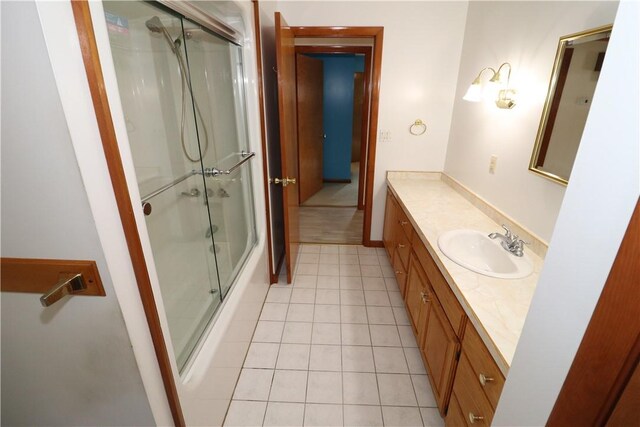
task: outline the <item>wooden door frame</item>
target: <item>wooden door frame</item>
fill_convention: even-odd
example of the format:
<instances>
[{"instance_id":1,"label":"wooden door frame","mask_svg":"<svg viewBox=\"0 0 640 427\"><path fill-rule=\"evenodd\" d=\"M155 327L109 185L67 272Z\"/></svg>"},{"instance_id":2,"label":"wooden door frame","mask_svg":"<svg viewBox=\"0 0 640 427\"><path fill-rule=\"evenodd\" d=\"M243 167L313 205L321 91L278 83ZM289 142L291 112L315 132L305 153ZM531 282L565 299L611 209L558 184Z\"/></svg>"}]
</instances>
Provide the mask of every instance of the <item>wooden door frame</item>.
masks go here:
<instances>
[{"instance_id":1,"label":"wooden door frame","mask_svg":"<svg viewBox=\"0 0 640 427\"><path fill-rule=\"evenodd\" d=\"M75 0L70 2L74 17L83 60L103 149L132 265L155 353L173 420L176 426L186 426L166 344L152 288L148 269L144 254L121 158L109 104L90 12L88 0Z\"/></svg>"},{"instance_id":2,"label":"wooden door frame","mask_svg":"<svg viewBox=\"0 0 640 427\"><path fill-rule=\"evenodd\" d=\"M363 199L365 183L365 166L368 164L366 156L368 145L369 114L371 110L371 72L372 65L371 60L373 47L369 46L344 46L338 45L336 46L296 46L296 54L301 53L313 53L334 54L338 55L343 54L364 54L365 58L364 83L365 89L363 103L363 111L361 123L361 139L360 154L357 201L357 210L364 210L365 204Z\"/></svg>"},{"instance_id":3,"label":"wooden door frame","mask_svg":"<svg viewBox=\"0 0 640 427\"><path fill-rule=\"evenodd\" d=\"M382 50L384 27L356 27L352 26L338 27L312 27L292 26L291 28L295 37L306 38L335 38L338 45L341 38L373 38L373 55L370 63L372 67L370 79L371 86L370 91L364 91L371 93L369 102L370 106L368 128L362 135L367 135L368 147L366 154L366 179L364 187L364 209L363 234L363 246L383 247L382 241L371 241L371 234L373 199L373 181L375 173L375 162L377 138L377 129L379 110L379 100L381 81ZM364 174L360 173L360 179L364 179Z\"/></svg>"},{"instance_id":4,"label":"wooden door frame","mask_svg":"<svg viewBox=\"0 0 640 427\"><path fill-rule=\"evenodd\" d=\"M585 425L606 425L617 403L640 360L640 317L638 317L638 307L640 303L640 290L638 283L640 272L640 202L636 206L602 292L578 350L547 423L548 426Z\"/></svg>"}]
</instances>

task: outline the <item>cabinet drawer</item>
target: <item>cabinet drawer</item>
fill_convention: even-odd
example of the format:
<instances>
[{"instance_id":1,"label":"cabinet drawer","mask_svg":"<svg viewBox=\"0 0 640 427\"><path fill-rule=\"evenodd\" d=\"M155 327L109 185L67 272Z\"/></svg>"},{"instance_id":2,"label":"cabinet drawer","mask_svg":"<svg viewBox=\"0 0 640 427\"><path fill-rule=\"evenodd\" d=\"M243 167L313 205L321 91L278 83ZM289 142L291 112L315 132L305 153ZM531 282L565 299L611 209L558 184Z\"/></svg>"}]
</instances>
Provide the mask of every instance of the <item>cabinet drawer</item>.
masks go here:
<instances>
[{"instance_id":1,"label":"cabinet drawer","mask_svg":"<svg viewBox=\"0 0 640 427\"><path fill-rule=\"evenodd\" d=\"M406 284L407 272L400 258L398 251L395 251L392 262L392 264L395 274L399 290L402 296L404 297L406 292L405 285Z\"/></svg>"},{"instance_id":2,"label":"cabinet drawer","mask_svg":"<svg viewBox=\"0 0 640 427\"><path fill-rule=\"evenodd\" d=\"M406 237L410 242L412 231L413 233L413 228L407 216L402 208L398 202L397 219L399 226L404 232ZM398 238L399 240L399 235Z\"/></svg>"},{"instance_id":3,"label":"cabinet drawer","mask_svg":"<svg viewBox=\"0 0 640 427\"><path fill-rule=\"evenodd\" d=\"M397 244L395 252L397 253L402 263L405 268L405 272L408 268L409 260L409 256L411 252L411 239L405 235L405 233L399 231L397 238Z\"/></svg>"},{"instance_id":4,"label":"cabinet drawer","mask_svg":"<svg viewBox=\"0 0 640 427\"><path fill-rule=\"evenodd\" d=\"M465 325L466 315L456 297L446 281L423 243L416 232L414 235L412 245L413 249L427 274L428 278L452 326L458 337L462 337L463 330Z\"/></svg>"},{"instance_id":5,"label":"cabinet drawer","mask_svg":"<svg viewBox=\"0 0 640 427\"><path fill-rule=\"evenodd\" d=\"M450 402L446 418L445 419L445 427L463 427L468 424L455 394L454 392L451 396Z\"/></svg>"},{"instance_id":6,"label":"cabinet drawer","mask_svg":"<svg viewBox=\"0 0 640 427\"><path fill-rule=\"evenodd\" d=\"M463 349L466 353L469 361L474 373L475 381L485 393L493 409L495 410L505 381L505 379L474 327L469 323L466 328L463 340Z\"/></svg>"},{"instance_id":7,"label":"cabinet drawer","mask_svg":"<svg viewBox=\"0 0 640 427\"><path fill-rule=\"evenodd\" d=\"M475 375L467 358L467 354L463 350L459 360L453 391L457 399L460 406L460 411L463 415L467 424L473 424L473 426L490 426L494 413L494 411L475 377ZM471 422L472 418L475 421Z\"/></svg>"}]
</instances>

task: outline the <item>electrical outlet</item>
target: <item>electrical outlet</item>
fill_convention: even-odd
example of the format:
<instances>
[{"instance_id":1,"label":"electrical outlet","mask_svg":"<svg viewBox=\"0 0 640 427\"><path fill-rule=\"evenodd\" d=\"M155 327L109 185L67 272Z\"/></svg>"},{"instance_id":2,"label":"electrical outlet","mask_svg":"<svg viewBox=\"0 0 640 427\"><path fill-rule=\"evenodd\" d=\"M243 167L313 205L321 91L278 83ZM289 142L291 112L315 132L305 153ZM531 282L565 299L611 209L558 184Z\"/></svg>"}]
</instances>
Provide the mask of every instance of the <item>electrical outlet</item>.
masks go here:
<instances>
[{"instance_id":1,"label":"electrical outlet","mask_svg":"<svg viewBox=\"0 0 640 427\"><path fill-rule=\"evenodd\" d=\"M489 173L491 174L495 174L495 172L497 161L497 157L496 155L492 155L490 159L489 169Z\"/></svg>"},{"instance_id":2,"label":"electrical outlet","mask_svg":"<svg viewBox=\"0 0 640 427\"><path fill-rule=\"evenodd\" d=\"M380 130L379 134L380 136L380 142L386 143L391 141L391 134L389 130Z\"/></svg>"}]
</instances>

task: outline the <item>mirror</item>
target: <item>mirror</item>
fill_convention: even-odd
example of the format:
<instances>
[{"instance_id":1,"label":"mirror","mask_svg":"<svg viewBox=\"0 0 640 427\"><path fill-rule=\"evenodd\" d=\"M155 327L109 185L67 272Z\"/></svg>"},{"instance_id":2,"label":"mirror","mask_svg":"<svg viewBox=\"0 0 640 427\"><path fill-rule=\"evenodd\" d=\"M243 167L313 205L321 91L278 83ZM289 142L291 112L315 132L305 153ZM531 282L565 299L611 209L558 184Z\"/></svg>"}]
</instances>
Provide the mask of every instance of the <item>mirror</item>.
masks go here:
<instances>
[{"instance_id":1,"label":"mirror","mask_svg":"<svg viewBox=\"0 0 640 427\"><path fill-rule=\"evenodd\" d=\"M546 101L529 167L534 172L561 184L567 185L584 128L612 29L612 24L579 33L566 36L560 38Z\"/></svg>"}]
</instances>

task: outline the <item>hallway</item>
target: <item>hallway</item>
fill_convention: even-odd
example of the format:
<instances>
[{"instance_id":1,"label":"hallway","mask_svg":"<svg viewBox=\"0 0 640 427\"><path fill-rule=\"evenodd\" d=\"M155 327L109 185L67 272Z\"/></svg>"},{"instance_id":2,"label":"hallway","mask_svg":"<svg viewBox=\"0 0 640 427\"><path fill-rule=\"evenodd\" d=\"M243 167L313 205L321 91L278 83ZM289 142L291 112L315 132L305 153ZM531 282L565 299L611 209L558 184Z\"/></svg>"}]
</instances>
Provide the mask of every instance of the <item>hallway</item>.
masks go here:
<instances>
[{"instance_id":1,"label":"hallway","mask_svg":"<svg viewBox=\"0 0 640 427\"><path fill-rule=\"evenodd\" d=\"M392 269L384 249L350 245L316 245L304 244L301 248L293 284L288 286L283 279L269 291L225 421L225 426L424 426L439 426L444 424L440 417Z\"/></svg>"}]
</instances>

